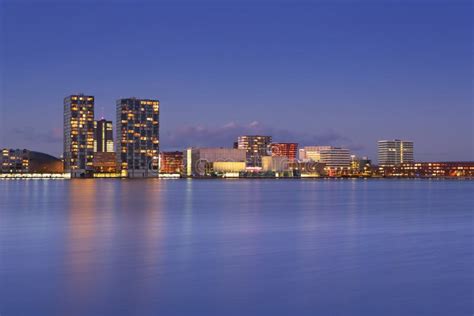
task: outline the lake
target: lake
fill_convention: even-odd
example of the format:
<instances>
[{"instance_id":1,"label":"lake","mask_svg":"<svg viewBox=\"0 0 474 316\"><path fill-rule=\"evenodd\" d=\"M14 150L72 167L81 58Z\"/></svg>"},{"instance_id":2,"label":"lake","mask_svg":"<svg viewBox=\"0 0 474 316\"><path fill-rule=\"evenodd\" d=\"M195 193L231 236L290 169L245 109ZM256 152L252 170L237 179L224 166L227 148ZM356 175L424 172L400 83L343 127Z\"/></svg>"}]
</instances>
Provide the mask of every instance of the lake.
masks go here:
<instances>
[{"instance_id":1,"label":"lake","mask_svg":"<svg viewBox=\"0 0 474 316\"><path fill-rule=\"evenodd\" d=\"M243 180L143 180L92 179L88 180L0 180L0 315L329 315L474 315L474 181L448 180Z\"/></svg>"}]
</instances>

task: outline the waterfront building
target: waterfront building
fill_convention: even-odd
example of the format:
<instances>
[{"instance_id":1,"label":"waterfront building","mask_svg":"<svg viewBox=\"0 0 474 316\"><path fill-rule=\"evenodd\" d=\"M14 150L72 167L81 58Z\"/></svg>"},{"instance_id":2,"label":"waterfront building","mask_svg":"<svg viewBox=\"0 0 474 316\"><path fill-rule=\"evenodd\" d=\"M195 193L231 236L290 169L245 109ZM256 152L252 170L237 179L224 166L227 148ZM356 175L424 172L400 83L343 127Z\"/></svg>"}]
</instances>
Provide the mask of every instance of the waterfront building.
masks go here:
<instances>
[{"instance_id":1,"label":"waterfront building","mask_svg":"<svg viewBox=\"0 0 474 316\"><path fill-rule=\"evenodd\" d=\"M262 157L271 155L270 150L270 145L272 141L271 136L253 135L246 135L244 136L239 136L238 138L237 145L238 149L242 149L246 151L247 161L247 166L252 167L261 167L262 163Z\"/></svg>"},{"instance_id":2,"label":"waterfront building","mask_svg":"<svg viewBox=\"0 0 474 316\"><path fill-rule=\"evenodd\" d=\"M311 160L307 161L299 161L291 162L289 163L289 167L293 172L294 176L298 176L302 178L311 177L319 177L324 176L326 175L325 168L325 164Z\"/></svg>"},{"instance_id":3,"label":"waterfront building","mask_svg":"<svg viewBox=\"0 0 474 316\"><path fill-rule=\"evenodd\" d=\"M244 161L216 161L212 163L212 171L217 174L223 174L225 175L230 173L231 174L238 174L246 171L246 162Z\"/></svg>"},{"instance_id":4,"label":"waterfront building","mask_svg":"<svg viewBox=\"0 0 474 316\"><path fill-rule=\"evenodd\" d=\"M31 173L63 173L63 163L60 159L44 153L22 149L11 149L5 148L1 150L0 163L0 173L9 173L13 174L24 173L22 174Z\"/></svg>"},{"instance_id":5,"label":"waterfront building","mask_svg":"<svg viewBox=\"0 0 474 316\"><path fill-rule=\"evenodd\" d=\"M366 157L358 157L355 155L351 155L351 175L360 176L370 176L372 173L372 164L371 160Z\"/></svg>"},{"instance_id":6,"label":"waterfront building","mask_svg":"<svg viewBox=\"0 0 474 316\"><path fill-rule=\"evenodd\" d=\"M408 163L402 163L397 165L383 166L379 166L378 170L378 175L388 177L461 177L474 177L474 162L410 162Z\"/></svg>"},{"instance_id":7,"label":"waterfront building","mask_svg":"<svg viewBox=\"0 0 474 316\"><path fill-rule=\"evenodd\" d=\"M378 162L380 166L393 166L404 163L410 163L414 162L414 144L412 141L394 140L379 140L378 143Z\"/></svg>"},{"instance_id":8,"label":"waterfront building","mask_svg":"<svg viewBox=\"0 0 474 316\"><path fill-rule=\"evenodd\" d=\"M94 121L95 136L94 143L94 152L114 152L113 128L112 120L110 121L103 119Z\"/></svg>"},{"instance_id":9,"label":"waterfront building","mask_svg":"<svg viewBox=\"0 0 474 316\"><path fill-rule=\"evenodd\" d=\"M291 171L289 163L290 163L290 160L285 156L264 156L266 157L262 157L262 170L263 172L267 172L282 173Z\"/></svg>"},{"instance_id":10,"label":"waterfront building","mask_svg":"<svg viewBox=\"0 0 474 316\"><path fill-rule=\"evenodd\" d=\"M329 176L333 176L348 175L350 170L351 162L350 152L348 149L337 147L329 147L331 148L320 150L320 162L325 164L325 168Z\"/></svg>"},{"instance_id":11,"label":"waterfront building","mask_svg":"<svg viewBox=\"0 0 474 316\"><path fill-rule=\"evenodd\" d=\"M64 100L64 151L63 155L64 159L64 172L68 174L72 177L87 177L92 175L93 169L94 139L94 97L81 94L67 96Z\"/></svg>"},{"instance_id":12,"label":"waterfront building","mask_svg":"<svg viewBox=\"0 0 474 316\"><path fill-rule=\"evenodd\" d=\"M177 151L173 151L175 152L161 152L160 155L160 173L165 174L180 174L184 172L183 167L184 167L183 163L183 152Z\"/></svg>"},{"instance_id":13,"label":"waterfront building","mask_svg":"<svg viewBox=\"0 0 474 316\"><path fill-rule=\"evenodd\" d=\"M321 150L328 150L332 148L331 146L306 146L299 150L299 160L302 161L311 161L320 162L321 158Z\"/></svg>"},{"instance_id":14,"label":"waterfront building","mask_svg":"<svg viewBox=\"0 0 474 316\"><path fill-rule=\"evenodd\" d=\"M10 149L4 148L2 150L2 154L0 158L0 165L1 169L0 169L2 173L28 173L29 169L29 155L28 150L24 149L23 150L17 149Z\"/></svg>"},{"instance_id":15,"label":"waterfront building","mask_svg":"<svg viewBox=\"0 0 474 316\"><path fill-rule=\"evenodd\" d=\"M230 148L189 148L186 152L186 159L185 163L187 176L209 176L216 173L237 172L245 171L246 163L246 150Z\"/></svg>"},{"instance_id":16,"label":"waterfront building","mask_svg":"<svg viewBox=\"0 0 474 316\"><path fill-rule=\"evenodd\" d=\"M121 171L122 176L127 177L157 177L159 170L159 100L149 99L126 98L117 100L116 105L117 112L116 127L116 150L117 164Z\"/></svg>"},{"instance_id":17,"label":"waterfront building","mask_svg":"<svg viewBox=\"0 0 474 316\"><path fill-rule=\"evenodd\" d=\"M299 151L299 155L300 161L305 162L316 162L321 163L325 165L325 174L331 176L335 176L348 175L350 170L351 164L351 160L350 151L344 148L329 146L306 146Z\"/></svg>"},{"instance_id":18,"label":"waterfront building","mask_svg":"<svg viewBox=\"0 0 474 316\"><path fill-rule=\"evenodd\" d=\"M296 143L272 143L271 146L271 154L272 156L281 157L285 157L289 160L296 160L297 156L298 148L298 144Z\"/></svg>"},{"instance_id":19,"label":"waterfront building","mask_svg":"<svg viewBox=\"0 0 474 316\"><path fill-rule=\"evenodd\" d=\"M305 146L299 153L300 160L306 162L311 161L324 163L327 169L349 169L351 165L351 158L350 151L344 148L329 146Z\"/></svg>"}]
</instances>

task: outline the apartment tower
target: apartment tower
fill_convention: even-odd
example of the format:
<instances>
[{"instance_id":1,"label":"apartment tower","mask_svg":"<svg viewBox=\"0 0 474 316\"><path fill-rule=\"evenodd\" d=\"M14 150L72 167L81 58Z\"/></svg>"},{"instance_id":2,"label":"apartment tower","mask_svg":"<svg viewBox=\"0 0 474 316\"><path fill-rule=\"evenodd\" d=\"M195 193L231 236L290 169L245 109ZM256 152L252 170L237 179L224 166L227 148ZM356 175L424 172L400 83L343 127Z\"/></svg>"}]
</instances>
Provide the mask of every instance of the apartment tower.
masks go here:
<instances>
[{"instance_id":1,"label":"apartment tower","mask_svg":"<svg viewBox=\"0 0 474 316\"><path fill-rule=\"evenodd\" d=\"M64 161L64 172L72 177L87 177L92 176L93 168L94 142L94 97L81 94L67 96L64 100L64 149L63 153Z\"/></svg>"},{"instance_id":2,"label":"apartment tower","mask_svg":"<svg viewBox=\"0 0 474 316\"><path fill-rule=\"evenodd\" d=\"M118 167L121 171L122 176L131 177L157 177L159 172L159 100L149 99L126 98L117 100L116 105L117 114L116 127L116 153Z\"/></svg>"}]
</instances>

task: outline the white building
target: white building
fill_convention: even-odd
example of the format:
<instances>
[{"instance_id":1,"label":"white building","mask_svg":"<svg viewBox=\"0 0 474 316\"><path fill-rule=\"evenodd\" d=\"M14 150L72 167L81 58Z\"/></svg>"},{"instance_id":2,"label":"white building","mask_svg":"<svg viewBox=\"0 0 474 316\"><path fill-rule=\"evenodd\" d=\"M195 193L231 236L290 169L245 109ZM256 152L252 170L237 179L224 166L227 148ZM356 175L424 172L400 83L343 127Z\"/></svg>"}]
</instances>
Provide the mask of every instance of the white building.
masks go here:
<instances>
[{"instance_id":1,"label":"white building","mask_svg":"<svg viewBox=\"0 0 474 316\"><path fill-rule=\"evenodd\" d=\"M306 146L299 150L299 159L304 162L312 161L317 162L324 163L327 169L328 168L334 169L339 168L349 168L351 164L351 160L350 153L349 149L342 148L338 147L328 146Z\"/></svg>"},{"instance_id":2,"label":"white building","mask_svg":"<svg viewBox=\"0 0 474 316\"><path fill-rule=\"evenodd\" d=\"M320 150L320 158L319 162L324 163L326 168L333 169L346 169L350 168L351 164L351 157L349 149L342 148L336 147L331 147Z\"/></svg>"},{"instance_id":3,"label":"white building","mask_svg":"<svg viewBox=\"0 0 474 316\"><path fill-rule=\"evenodd\" d=\"M414 162L414 144L412 141L394 140L379 140L378 143L378 159L379 165L383 166L392 165L398 165L404 163L409 163Z\"/></svg>"}]
</instances>

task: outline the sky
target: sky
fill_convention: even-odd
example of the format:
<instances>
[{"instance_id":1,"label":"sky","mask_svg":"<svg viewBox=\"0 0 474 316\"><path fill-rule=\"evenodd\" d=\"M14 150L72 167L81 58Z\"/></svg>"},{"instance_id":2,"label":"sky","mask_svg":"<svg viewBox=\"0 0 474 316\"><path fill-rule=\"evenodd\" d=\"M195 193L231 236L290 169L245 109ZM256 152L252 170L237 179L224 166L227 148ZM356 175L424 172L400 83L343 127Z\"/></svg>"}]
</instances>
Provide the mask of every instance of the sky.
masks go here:
<instances>
[{"instance_id":1,"label":"sky","mask_svg":"<svg viewBox=\"0 0 474 316\"><path fill-rule=\"evenodd\" d=\"M76 92L96 96L96 118L115 119L115 101L122 97L156 98L160 100L160 133L162 150L184 149L188 146L231 146L240 134L271 134L274 141L294 141L302 145L331 145L348 147L356 154L376 159L377 139L404 139L415 141L415 160L424 161L474 160L473 67L473 9L471 1L442 0L320 1L170 1L166 2L130 1L47 1L0 0L0 147L32 149L58 156L62 154L63 98Z\"/></svg>"}]
</instances>

